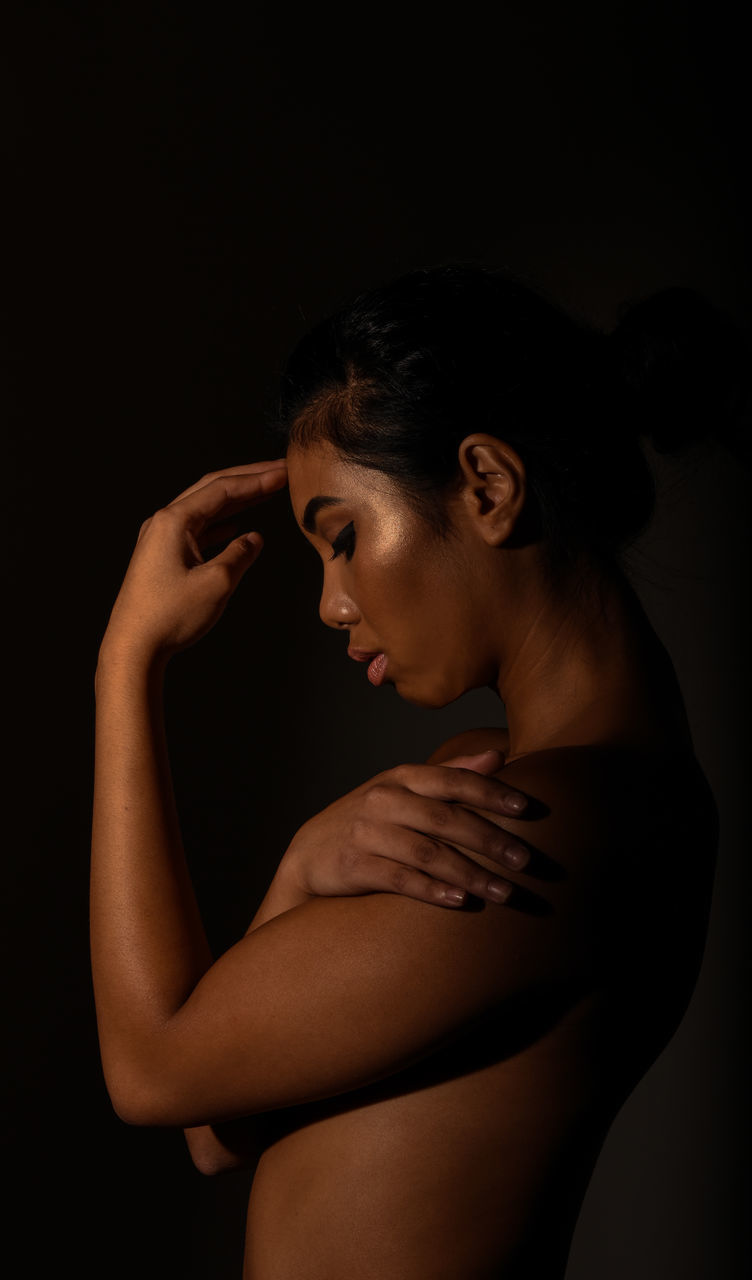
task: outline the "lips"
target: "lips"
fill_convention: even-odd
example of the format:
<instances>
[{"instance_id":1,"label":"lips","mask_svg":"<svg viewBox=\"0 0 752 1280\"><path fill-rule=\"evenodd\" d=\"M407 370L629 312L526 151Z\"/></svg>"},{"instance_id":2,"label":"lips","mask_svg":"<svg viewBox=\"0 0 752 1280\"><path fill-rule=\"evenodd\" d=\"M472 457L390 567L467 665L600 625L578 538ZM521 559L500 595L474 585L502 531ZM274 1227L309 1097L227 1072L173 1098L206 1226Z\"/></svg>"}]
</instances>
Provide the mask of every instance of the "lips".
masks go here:
<instances>
[{"instance_id":1,"label":"lips","mask_svg":"<svg viewBox=\"0 0 752 1280\"><path fill-rule=\"evenodd\" d=\"M367 678L372 685L379 686L384 682L387 664L387 658L383 651L370 651L354 648L348 648L348 654L353 660L364 663L368 663Z\"/></svg>"},{"instance_id":2,"label":"lips","mask_svg":"<svg viewBox=\"0 0 752 1280\"><path fill-rule=\"evenodd\" d=\"M377 686L381 685L385 677L387 662L386 656L383 652L376 655L369 664L367 672L367 678L371 684Z\"/></svg>"}]
</instances>

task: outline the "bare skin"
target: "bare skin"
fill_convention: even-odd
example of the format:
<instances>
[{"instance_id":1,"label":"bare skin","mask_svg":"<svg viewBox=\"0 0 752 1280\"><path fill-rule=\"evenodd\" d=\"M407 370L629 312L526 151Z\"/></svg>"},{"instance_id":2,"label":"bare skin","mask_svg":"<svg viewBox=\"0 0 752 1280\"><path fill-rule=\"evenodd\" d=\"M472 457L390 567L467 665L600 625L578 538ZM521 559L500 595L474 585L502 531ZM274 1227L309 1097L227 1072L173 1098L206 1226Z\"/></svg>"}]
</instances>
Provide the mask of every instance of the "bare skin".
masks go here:
<instances>
[{"instance_id":1,"label":"bare skin","mask_svg":"<svg viewBox=\"0 0 752 1280\"><path fill-rule=\"evenodd\" d=\"M507 758L494 777L531 797L524 817L492 818L534 851L527 866L502 872L517 887L506 905L486 894L479 910L438 910L437 898L350 889L335 859L317 888L323 832L351 834L353 803L372 824L377 807L372 788L297 834L245 939L212 965L185 872L170 791L159 710L159 681L168 657L208 629L254 555L237 544L211 575L184 550L214 520L280 486L272 476L202 485L144 532L103 644L98 681L99 720L92 876L92 952L102 1055L113 1103L131 1122L183 1125L206 1169L222 1165L221 1123L261 1112L262 1154L250 1198L245 1276L252 1280L333 1280L352 1275L407 1280L562 1276L577 1209L602 1138L620 1103L671 1035L691 993L702 951L716 840L715 806L696 761L670 663L625 583L591 576L584 592L551 593L535 546L515 546L511 535L525 499L525 469L511 449L490 436L469 436L459 452L463 479L452 514L456 537L440 545L396 492L324 450L288 458L292 507L301 526L311 497L334 496L309 535L326 566L321 615L361 649L386 654L386 675L402 696L425 705L443 705L469 688L494 683L507 708L509 735L486 729L444 745L429 762L436 771L387 779L376 796L395 814L400 805L418 806L453 773L440 763L496 747ZM442 840L434 803L437 847L452 845L496 880L500 864L481 850L478 827ZM488 822L493 811L490 798L455 806ZM354 548L330 559L348 521L356 528Z\"/></svg>"}]
</instances>

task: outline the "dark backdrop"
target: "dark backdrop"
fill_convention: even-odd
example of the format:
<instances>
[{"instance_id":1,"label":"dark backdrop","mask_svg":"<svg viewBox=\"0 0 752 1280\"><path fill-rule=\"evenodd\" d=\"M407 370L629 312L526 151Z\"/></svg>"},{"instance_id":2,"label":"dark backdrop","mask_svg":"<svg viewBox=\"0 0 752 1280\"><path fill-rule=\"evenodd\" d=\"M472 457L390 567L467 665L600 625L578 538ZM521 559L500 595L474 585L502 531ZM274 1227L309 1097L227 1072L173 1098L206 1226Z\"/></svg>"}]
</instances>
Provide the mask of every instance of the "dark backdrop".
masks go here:
<instances>
[{"instance_id":1,"label":"dark backdrop","mask_svg":"<svg viewBox=\"0 0 752 1280\"><path fill-rule=\"evenodd\" d=\"M262 420L283 355L307 325L353 291L411 267L454 256L507 264L605 325L623 300L671 283L695 285L749 324L750 283L743 40L725 3L701 10L669 0L460 8L448 19L413 8L306 11L233 6L20 4L6 26L6 125L9 424L5 443L6 763L4 893L7 1162L14 1188L4 1237L10 1256L21 1245L26 1276L69 1263L79 1276L238 1277L246 1176L206 1180L193 1170L178 1134L128 1129L112 1115L98 1065L87 956L87 876L92 744L92 683L98 643L141 519L207 470L269 455ZM617 1120L593 1180L575 1241L567 1280L695 1280L746 1275L742 1213L748 1141L744 1034L749 967L746 786L749 627L747 477L718 449L667 466L656 458L661 498L656 523L630 557L635 584L677 665L702 763L721 806L721 861L705 966L685 1024ZM441 712L421 712L367 685L317 618L318 576L282 498L258 515L268 546L216 631L174 664L167 693L175 778L189 856L214 943L228 946L245 926L291 834L307 816L366 777L403 759L421 759L451 731L498 720L498 702L480 691ZM624 872L625 893L648 892L651 870L637 850Z\"/></svg>"}]
</instances>

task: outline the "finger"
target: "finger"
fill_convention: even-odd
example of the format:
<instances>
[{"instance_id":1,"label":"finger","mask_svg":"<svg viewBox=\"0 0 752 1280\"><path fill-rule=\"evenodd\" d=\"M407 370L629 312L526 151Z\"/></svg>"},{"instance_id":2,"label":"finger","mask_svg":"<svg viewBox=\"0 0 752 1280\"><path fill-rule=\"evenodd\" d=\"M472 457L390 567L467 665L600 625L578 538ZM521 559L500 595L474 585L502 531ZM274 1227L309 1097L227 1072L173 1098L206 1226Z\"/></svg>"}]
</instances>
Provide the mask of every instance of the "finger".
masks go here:
<instances>
[{"instance_id":1,"label":"finger","mask_svg":"<svg viewBox=\"0 0 752 1280\"><path fill-rule=\"evenodd\" d=\"M285 467L252 473L218 477L184 497L174 501L162 510L171 516L179 517L196 537L220 517L224 520L269 496L284 486L288 477Z\"/></svg>"},{"instance_id":2,"label":"finger","mask_svg":"<svg viewBox=\"0 0 752 1280\"><path fill-rule=\"evenodd\" d=\"M505 758L504 753L496 749L488 749L473 756L458 756L442 762L444 767L463 768L476 772L487 774L493 773L503 766ZM504 811L519 815L527 806L528 800L525 794L498 779L496 781L505 789Z\"/></svg>"},{"instance_id":3,"label":"finger","mask_svg":"<svg viewBox=\"0 0 752 1280\"><path fill-rule=\"evenodd\" d=\"M405 828L415 835L419 850L422 843L428 850L437 839L444 849L455 844L519 872L530 862L530 851L517 837L502 826L459 804L447 803L437 798L427 798L408 789L376 786L365 797L375 822L387 821ZM466 868L468 863L477 870L477 864L457 851L452 851L453 855L441 863L436 874L445 879L452 879L447 870L452 867ZM402 860L412 862L416 860L400 854Z\"/></svg>"},{"instance_id":4,"label":"finger","mask_svg":"<svg viewBox=\"0 0 752 1280\"><path fill-rule=\"evenodd\" d=\"M396 845L394 839L394 830L391 826L384 830L384 841L389 840L390 856L397 854L400 862L428 876L443 885L449 884L476 897L499 903L507 900L513 887L509 881L492 873L442 840L427 837L424 833L409 829L399 832Z\"/></svg>"},{"instance_id":5,"label":"finger","mask_svg":"<svg viewBox=\"0 0 752 1280\"><path fill-rule=\"evenodd\" d=\"M197 492L213 481L227 477L262 474L268 471L275 471L287 468L286 458L241 465L208 473L195 483L182 492L167 505L171 506Z\"/></svg>"},{"instance_id":6,"label":"finger","mask_svg":"<svg viewBox=\"0 0 752 1280\"><path fill-rule=\"evenodd\" d=\"M456 908L465 904L470 896L498 904L508 901L514 888L511 884L487 873L479 875L479 868L467 860L467 868L456 867L451 877L444 879L391 857L387 858L372 854L363 856L360 878L362 891L394 893L437 905ZM390 848L394 849L394 829L389 829Z\"/></svg>"},{"instance_id":7,"label":"finger","mask_svg":"<svg viewBox=\"0 0 752 1280\"><path fill-rule=\"evenodd\" d=\"M196 536L196 540L202 551L219 545L240 536L243 531L242 526L245 519L245 510L237 513L226 519L221 516L207 524L205 528Z\"/></svg>"},{"instance_id":8,"label":"finger","mask_svg":"<svg viewBox=\"0 0 752 1280\"><path fill-rule=\"evenodd\" d=\"M238 537L232 542L219 554L212 559L205 567L213 572L220 570L226 573L230 590L234 591L245 573L258 557L263 547L263 539L261 534L255 531Z\"/></svg>"},{"instance_id":9,"label":"finger","mask_svg":"<svg viewBox=\"0 0 752 1280\"><path fill-rule=\"evenodd\" d=\"M417 793L512 816L517 816L524 812L528 802L525 795L500 779L485 776L474 767L469 768L459 763L462 759L473 762L479 760L481 756L471 757L456 757L454 763L437 765L419 764L401 765L381 777L393 780Z\"/></svg>"}]
</instances>

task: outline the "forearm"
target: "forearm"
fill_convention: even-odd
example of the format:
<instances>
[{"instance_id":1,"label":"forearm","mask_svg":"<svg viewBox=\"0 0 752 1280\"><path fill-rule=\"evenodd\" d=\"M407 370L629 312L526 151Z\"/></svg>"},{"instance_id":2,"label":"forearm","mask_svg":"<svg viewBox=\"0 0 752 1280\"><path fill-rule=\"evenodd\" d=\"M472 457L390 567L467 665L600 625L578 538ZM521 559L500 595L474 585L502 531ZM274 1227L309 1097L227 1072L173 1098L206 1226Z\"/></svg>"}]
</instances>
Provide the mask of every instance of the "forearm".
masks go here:
<instances>
[{"instance_id":1,"label":"forearm","mask_svg":"<svg viewBox=\"0 0 752 1280\"><path fill-rule=\"evenodd\" d=\"M130 1062L148 1051L150 1039L180 1007L211 964L211 956L185 862L169 770L162 705L164 664L103 649L96 680L97 717L91 875L91 944L93 976L102 1059L109 1084Z\"/></svg>"}]
</instances>

